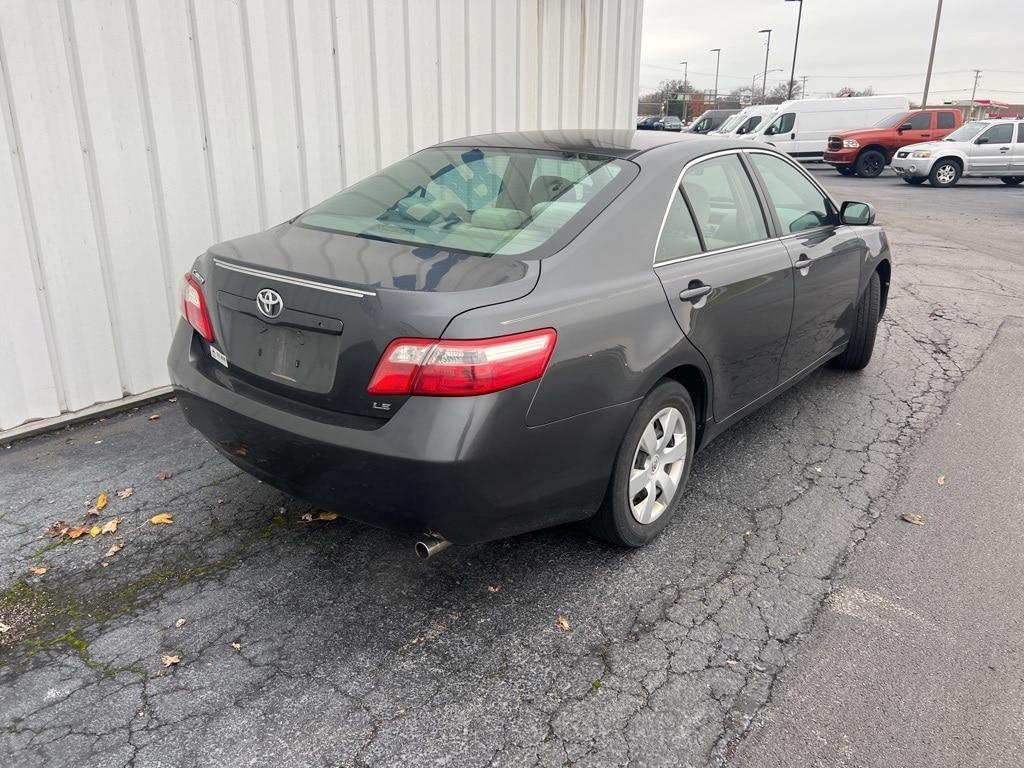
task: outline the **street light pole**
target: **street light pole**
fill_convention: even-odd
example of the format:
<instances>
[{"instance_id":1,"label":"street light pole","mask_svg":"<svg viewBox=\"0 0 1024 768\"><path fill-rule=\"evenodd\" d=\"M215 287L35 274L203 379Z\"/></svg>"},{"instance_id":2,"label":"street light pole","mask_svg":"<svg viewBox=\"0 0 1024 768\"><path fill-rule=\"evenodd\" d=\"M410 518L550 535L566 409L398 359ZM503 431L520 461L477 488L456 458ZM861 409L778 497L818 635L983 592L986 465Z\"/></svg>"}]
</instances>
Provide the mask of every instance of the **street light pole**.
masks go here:
<instances>
[{"instance_id":1,"label":"street light pole","mask_svg":"<svg viewBox=\"0 0 1024 768\"><path fill-rule=\"evenodd\" d=\"M716 70L714 92L714 96L715 108L717 109L719 104L718 93L719 69L721 48L711 49L711 52L717 52L716 63Z\"/></svg>"},{"instance_id":2,"label":"street light pole","mask_svg":"<svg viewBox=\"0 0 1024 768\"><path fill-rule=\"evenodd\" d=\"M975 74L974 83L972 90L971 102L968 113L971 119L973 119L975 111L975 101L978 83L982 70L978 69L974 69Z\"/></svg>"},{"instance_id":3,"label":"street light pole","mask_svg":"<svg viewBox=\"0 0 1024 768\"><path fill-rule=\"evenodd\" d=\"M787 98L792 100L795 75L795 65L798 47L800 29L802 17L802 6L803 0L785 0L788 2L799 2L798 21L797 23L791 74L789 82L788 94Z\"/></svg>"},{"instance_id":4,"label":"street light pole","mask_svg":"<svg viewBox=\"0 0 1024 768\"><path fill-rule=\"evenodd\" d=\"M932 39L927 69L921 108L927 107L927 104L933 65L942 8L942 0L938 0Z\"/></svg>"},{"instance_id":5,"label":"street light pole","mask_svg":"<svg viewBox=\"0 0 1024 768\"><path fill-rule=\"evenodd\" d=\"M762 104L766 103L766 82L770 49L770 42L772 30L770 29L763 29L758 31L761 33L767 33L766 50L764 72L764 77L762 87ZM752 101L753 99L753 89L752 91Z\"/></svg>"},{"instance_id":6,"label":"street light pole","mask_svg":"<svg viewBox=\"0 0 1024 768\"><path fill-rule=\"evenodd\" d=\"M688 120L688 107L689 95L686 91L688 76L687 77L688 65L688 61L679 62L684 66L684 76L683 80L682 93L684 104L684 108L683 123L685 124Z\"/></svg>"}]
</instances>

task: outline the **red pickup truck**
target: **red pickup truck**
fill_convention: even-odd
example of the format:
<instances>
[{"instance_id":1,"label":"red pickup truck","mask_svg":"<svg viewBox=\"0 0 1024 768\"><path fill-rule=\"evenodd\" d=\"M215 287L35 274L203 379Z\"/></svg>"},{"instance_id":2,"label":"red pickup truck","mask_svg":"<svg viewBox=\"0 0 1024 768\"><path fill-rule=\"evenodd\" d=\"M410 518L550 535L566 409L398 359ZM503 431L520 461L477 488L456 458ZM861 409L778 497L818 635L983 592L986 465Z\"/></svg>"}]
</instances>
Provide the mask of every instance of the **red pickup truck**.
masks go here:
<instances>
[{"instance_id":1,"label":"red pickup truck","mask_svg":"<svg viewBox=\"0 0 1024 768\"><path fill-rule=\"evenodd\" d=\"M823 156L824 161L834 166L841 175L858 175L865 178L872 178L881 174L899 148L916 143L939 140L960 126L963 121L962 113L958 109L922 109L897 113L886 118L873 127L848 131L829 136L827 149Z\"/></svg>"}]
</instances>

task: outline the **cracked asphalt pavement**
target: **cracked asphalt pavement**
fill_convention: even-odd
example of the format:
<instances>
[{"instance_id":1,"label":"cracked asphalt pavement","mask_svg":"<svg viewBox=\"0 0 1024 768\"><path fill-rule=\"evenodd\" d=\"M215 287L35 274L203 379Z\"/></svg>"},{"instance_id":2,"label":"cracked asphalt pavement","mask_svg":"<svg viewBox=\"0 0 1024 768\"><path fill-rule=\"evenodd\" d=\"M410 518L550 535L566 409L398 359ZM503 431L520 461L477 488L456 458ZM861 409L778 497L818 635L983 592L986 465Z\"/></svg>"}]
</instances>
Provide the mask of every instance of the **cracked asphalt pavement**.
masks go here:
<instances>
[{"instance_id":1,"label":"cracked asphalt pavement","mask_svg":"<svg viewBox=\"0 0 1024 768\"><path fill-rule=\"evenodd\" d=\"M425 563L415 560L409 539L343 520L304 522L309 506L240 473L186 426L176 405L168 401L0 448L0 631L0 763L16 766L612 766L728 766L752 723L769 704L779 672L800 666L804 645L843 564L853 557L879 517L896 515L890 503L914 464L922 437L939 422L954 390L981 359L1006 317L1024 315L1024 246L1019 235L1023 191L978 181L947 190L907 187L892 177L866 181L821 174L838 197L876 203L895 253L893 287L871 366L858 375L823 369L721 437L697 458L688 491L674 520L657 542L640 551L613 550L565 527L486 545L455 548ZM101 491L111 495L97 522L124 517L116 533L52 541L44 533L56 519L76 524ZM155 527L146 520L161 511L173 515L174 524ZM105 557L115 540L125 548ZM165 668L161 656L181 658Z\"/></svg>"}]
</instances>

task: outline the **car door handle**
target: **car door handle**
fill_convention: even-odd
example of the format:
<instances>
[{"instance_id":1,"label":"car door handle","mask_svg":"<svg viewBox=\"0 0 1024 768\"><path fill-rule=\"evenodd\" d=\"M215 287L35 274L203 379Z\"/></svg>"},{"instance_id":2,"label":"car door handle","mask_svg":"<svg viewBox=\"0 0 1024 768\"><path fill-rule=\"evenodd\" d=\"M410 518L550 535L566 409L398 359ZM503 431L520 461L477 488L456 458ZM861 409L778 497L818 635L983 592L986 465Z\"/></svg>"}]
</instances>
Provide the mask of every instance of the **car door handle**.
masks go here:
<instances>
[{"instance_id":1,"label":"car door handle","mask_svg":"<svg viewBox=\"0 0 1024 768\"><path fill-rule=\"evenodd\" d=\"M698 281L691 281L690 285L687 289L680 292L679 299L685 301L696 301L709 294L712 290L712 286L703 284Z\"/></svg>"},{"instance_id":2,"label":"car door handle","mask_svg":"<svg viewBox=\"0 0 1024 768\"><path fill-rule=\"evenodd\" d=\"M810 258L806 253L802 253L792 265L794 269L802 270L810 267L813 263L814 259Z\"/></svg>"},{"instance_id":3,"label":"car door handle","mask_svg":"<svg viewBox=\"0 0 1024 768\"><path fill-rule=\"evenodd\" d=\"M1009 151L1010 149L1010 147L1002 147L998 150L1002 153L1005 153Z\"/></svg>"}]
</instances>

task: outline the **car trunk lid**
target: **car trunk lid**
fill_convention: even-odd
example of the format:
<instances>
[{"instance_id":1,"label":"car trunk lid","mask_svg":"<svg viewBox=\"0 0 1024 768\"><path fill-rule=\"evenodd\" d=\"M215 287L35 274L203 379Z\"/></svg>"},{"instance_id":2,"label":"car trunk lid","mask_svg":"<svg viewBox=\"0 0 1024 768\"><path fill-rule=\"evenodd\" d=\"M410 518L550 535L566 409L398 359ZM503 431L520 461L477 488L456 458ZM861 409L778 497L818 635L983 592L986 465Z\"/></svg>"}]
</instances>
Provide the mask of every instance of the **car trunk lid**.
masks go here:
<instances>
[{"instance_id":1,"label":"car trunk lid","mask_svg":"<svg viewBox=\"0 0 1024 768\"><path fill-rule=\"evenodd\" d=\"M531 292L539 275L539 262L472 255L426 246L414 246L329 232L300 225L283 224L268 231L213 246L203 260L204 292L211 311L215 333L213 359L220 358L228 382L242 382L257 389L332 411L385 418L399 409L405 398L370 396L366 389L372 373L389 342L398 337L439 338L452 318L468 309L514 300Z\"/></svg>"}]
</instances>

